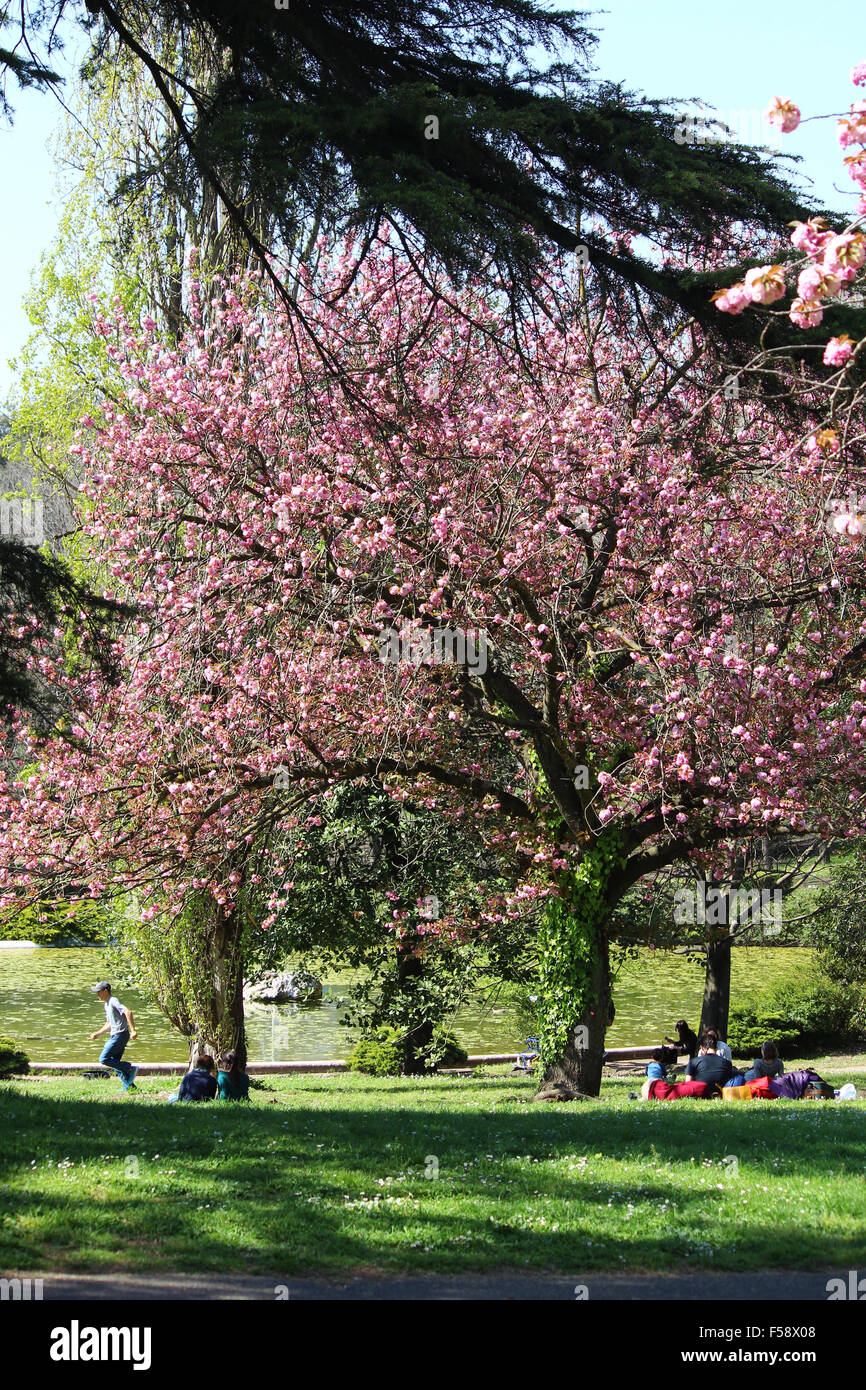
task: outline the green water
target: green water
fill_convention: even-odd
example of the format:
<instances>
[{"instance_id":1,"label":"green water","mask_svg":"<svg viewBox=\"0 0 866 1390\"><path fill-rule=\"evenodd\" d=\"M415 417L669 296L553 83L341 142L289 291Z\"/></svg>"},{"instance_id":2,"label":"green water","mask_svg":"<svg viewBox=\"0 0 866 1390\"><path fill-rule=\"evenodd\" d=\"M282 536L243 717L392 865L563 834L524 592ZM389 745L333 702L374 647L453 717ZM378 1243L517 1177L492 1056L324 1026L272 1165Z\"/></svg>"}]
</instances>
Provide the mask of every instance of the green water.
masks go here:
<instances>
[{"instance_id":1,"label":"green water","mask_svg":"<svg viewBox=\"0 0 866 1390\"><path fill-rule=\"evenodd\" d=\"M98 999L88 991L108 970L106 955L99 948L0 949L0 1033L14 1037L35 1061L94 1061L104 1041L91 1042L88 1035L103 1025L105 1015ZM697 1026L703 987L702 969L679 956L645 950L637 961L629 961L618 976L614 991L617 1019L607 1035L608 1047L658 1043L680 1016ZM338 1001L345 996L357 976L348 972L327 975L322 1003L308 1006L247 1006L248 1049L251 1062L321 1060L345 1057L354 1034L338 1022L343 1011ZM742 947L733 952L733 998L741 1003L767 986L802 973L811 956L804 950ZM458 1013L453 1030L470 1053L515 1052L526 1044L512 1011L478 1001ZM117 980L114 990L134 1014L140 1038L129 1046L128 1056L134 1061L184 1061L188 1055L185 1042L169 1025L157 1008Z\"/></svg>"}]
</instances>

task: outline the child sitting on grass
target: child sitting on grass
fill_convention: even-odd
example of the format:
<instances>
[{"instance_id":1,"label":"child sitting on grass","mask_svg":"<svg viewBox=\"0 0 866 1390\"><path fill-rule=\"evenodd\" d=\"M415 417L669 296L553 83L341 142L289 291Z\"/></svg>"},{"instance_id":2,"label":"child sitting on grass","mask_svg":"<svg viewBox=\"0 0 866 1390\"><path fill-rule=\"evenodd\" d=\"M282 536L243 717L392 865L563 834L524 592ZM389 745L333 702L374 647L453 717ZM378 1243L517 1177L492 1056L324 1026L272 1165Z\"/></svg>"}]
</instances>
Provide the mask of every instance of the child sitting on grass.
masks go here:
<instances>
[{"instance_id":1,"label":"child sitting on grass","mask_svg":"<svg viewBox=\"0 0 866 1390\"><path fill-rule=\"evenodd\" d=\"M652 1054L652 1059L648 1064L646 1070L646 1075L649 1080L666 1080L668 1075L665 1063L665 1049L661 1048L656 1048Z\"/></svg>"},{"instance_id":2,"label":"child sitting on grass","mask_svg":"<svg viewBox=\"0 0 866 1390\"><path fill-rule=\"evenodd\" d=\"M220 1055L218 1062L219 1070L217 1074L217 1082L219 1099L233 1101L249 1101L249 1078L247 1074L241 1071L237 1064L237 1056L235 1050L228 1050Z\"/></svg>"}]
</instances>

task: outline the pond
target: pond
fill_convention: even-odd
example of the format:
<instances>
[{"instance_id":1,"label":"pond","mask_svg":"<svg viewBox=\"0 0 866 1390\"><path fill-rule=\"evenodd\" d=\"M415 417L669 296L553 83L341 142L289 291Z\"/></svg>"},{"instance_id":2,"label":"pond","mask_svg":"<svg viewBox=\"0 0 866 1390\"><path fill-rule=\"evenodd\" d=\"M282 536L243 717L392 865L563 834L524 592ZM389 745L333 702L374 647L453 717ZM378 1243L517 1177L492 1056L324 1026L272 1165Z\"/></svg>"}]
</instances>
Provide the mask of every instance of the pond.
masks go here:
<instances>
[{"instance_id":1,"label":"pond","mask_svg":"<svg viewBox=\"0 0 866 1390\"><path fill-rule=\"evenodd\" d=\"M110 978L106 953L98 948L0 948L0 1033L14 1037L34 1061L95 1061L102 1043L89 1041L89 1034L104 1023L103 1009L89 988L102 978ZM657 1043L680 1016L697 1026L703 987L702 969L680 956L647 949L621 969L614 988L616 1019L606 1038L610 1047ZM322 1003L306 1006L247 1006L248 1053L252 1062L322 1060L346 1057L354 1034L338 1022L343 1012L339 1002L357 977L350 972L326 975ZM794 948L742 947L734 950L732 997L741 1003L768 986L801 975L812 953ZM452 1029L470 1054L517 1051L526 1044L512 1010L478 1000L458 1013ZM121 1001L133 1010L140 1038L128 1050L132 1061L186 1061L187 1047L156 1007L118 981L115 987Z\"/></svg>"}]
</instances>

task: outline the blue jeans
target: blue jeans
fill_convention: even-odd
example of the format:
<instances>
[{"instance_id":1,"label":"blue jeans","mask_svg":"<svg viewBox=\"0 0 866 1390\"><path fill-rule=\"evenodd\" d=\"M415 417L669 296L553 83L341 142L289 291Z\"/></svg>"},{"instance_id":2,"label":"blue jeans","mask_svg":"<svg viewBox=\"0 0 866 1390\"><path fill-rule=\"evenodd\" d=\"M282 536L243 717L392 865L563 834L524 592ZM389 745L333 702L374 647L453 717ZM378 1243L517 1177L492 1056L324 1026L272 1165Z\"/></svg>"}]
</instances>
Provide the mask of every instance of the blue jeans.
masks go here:
<instances>
[{"instance_id":1,"label":"blue jeans","mask_svg":"<svg viewBox=\"0 0 866 1390\"><path fill-rule=\"evenodd\" d=\"M125 1030L120 1033L111 1035L104 1047L99 1059L100 1064L110 1068L119 1074L125 1086L127 1085L133 1069L130 1063L122 1060L122 1055L129 1040L129 1032Z\"/></svg>"}]
</instances>

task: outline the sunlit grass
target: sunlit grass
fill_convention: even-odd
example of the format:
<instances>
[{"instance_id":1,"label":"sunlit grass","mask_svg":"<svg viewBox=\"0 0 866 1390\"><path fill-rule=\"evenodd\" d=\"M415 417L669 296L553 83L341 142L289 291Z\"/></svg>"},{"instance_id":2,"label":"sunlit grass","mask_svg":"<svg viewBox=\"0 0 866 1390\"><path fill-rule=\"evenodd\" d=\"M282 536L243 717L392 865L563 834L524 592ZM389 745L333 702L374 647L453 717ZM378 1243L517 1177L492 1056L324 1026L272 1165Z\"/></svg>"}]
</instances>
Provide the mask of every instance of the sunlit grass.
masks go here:
<instances>
[{"instance_id":1,"label":"sunlit grass","mask_svg":"<svg viewBox=\"0 0 866 1390\"><path fill-rule=\"evenodd\" d=\"M606 1082L601 1102L535 1105L531 1079L502 1076L384 1080L342 1075L269 1079L248 1108L223 1104L168 1106L155 1098L164 1081L147 1080L129 1097L112 1080L35 1079L0 1085L0 1266L10 1270L184 1269L288 1274L355 1267L447 1271L520 1266L552 1270L851 1266L866 1261L866 1102L641 1103L627 1099L636 1078ZM835 1070L835 1084L850 1078Z\"/></svg>"}]
</instances>

